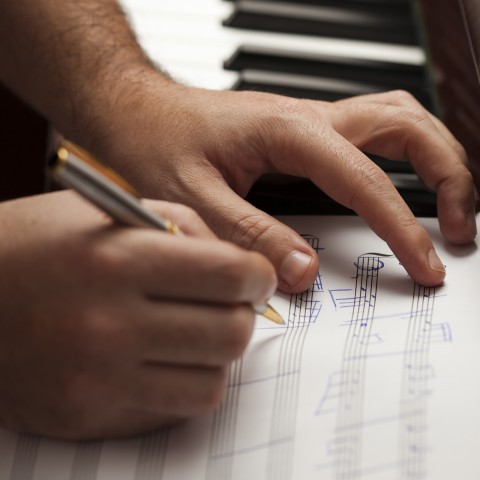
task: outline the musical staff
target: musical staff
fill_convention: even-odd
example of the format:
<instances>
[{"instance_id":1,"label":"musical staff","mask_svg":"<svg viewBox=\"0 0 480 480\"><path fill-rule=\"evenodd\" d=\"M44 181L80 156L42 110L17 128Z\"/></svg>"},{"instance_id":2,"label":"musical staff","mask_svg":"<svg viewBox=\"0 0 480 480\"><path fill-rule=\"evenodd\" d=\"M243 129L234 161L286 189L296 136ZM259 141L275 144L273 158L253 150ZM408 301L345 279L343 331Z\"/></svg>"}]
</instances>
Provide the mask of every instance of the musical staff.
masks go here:
<instances>
[{"instance_id":1,"label":"musical staff","mask_svg":"<svg viewBox=\"0 0 480 480\"><path fill-rule=\"evenodd\" d=\"M419 413L409 416L405 415L400 424L400 432L402 479L409 480L419 480L426 477L427 429L427 398L430 393L428 389L429 382L434 376L434 368L429 363L429 352L433 320L433 314L435 299L435 288L425 288L415 283L412 302L412 311L407 332L406 339L402 385L401 409L403 413L413 410Z\"/></svg>"},{"instance_id":2,"label":"musical staff","mask_svg":"<svg viewBox=\"0 0 480 480\"><path fill-rule=\"evenodd\" d=\"M213 426L210 437L210 445L205 480L216 480L220 479L225 480L232 478L233 459L235 448L235 438L242 374L242 358L231 365L229 373L229 386L227 390L226 396L220 407L213 415Z\"/></svg>"},{"instance_id":3,"label":"musical staff","mask_svg":"<svg viewBox=\"0 0 480 480\"><path fill-rule=\"evenodd\" d=\"M267 474L266 478L270 480L292 479L293 459L293 450L298 404L300 372L304 343L310 326L317 321L321 308L322 300L317 298L316 294L323 293L323 284L319 273L313 287L305 292L291 296L287 328L282 340L278 358L277 380L275 385L273 411L270 438L272 443L281 438L290 438L290 442L283 442L272 446L268 451ZM302 235L316 251L320 251L318 238L311 235ZM283 376L284 372L298 371L296 375Z\"/></svg>"},{"instance_id":4,"label":"musical staff","mask_svg":"<svg viewBox=\"0 0 480 480\"><path fill-rule=\"evenodd\" d=\"M11 468L10 480L31 480L33 479L35 464L40 443L39 438L31 435L21 435L18 437L12 469Z\"/></svg>"},{"instance_id":5,"label":"musical staff","mask_svg":"<svg viewBox=\"0 0 480 480\"><path fill-rule=\"evenodd\" d=\"M365 255L359 257L355 265L357 270L355 278L355 293L350 324L345 342L342 365L342 369L340 402L337 413L337 430L342 430L343 425L361 422L363 417L363 395L365 386L366 354L369 344L367 340L372 332L378 288L378 281L379 271L385 266L378 256ZM361 439L360 435L349 432L334 439L337 446L334 452L335 464L335 479L342 480L356 478L360 469L361 461Z\"/></svg>"},{"instance_id":6,"label":"musical staff","mask_svg":"<svg viewBox=\"0 0 480 480\"><path fill-rule=\"evenodd\" d=\"M164 428L143 437L141 441L140 450L137 461L134 480L155 480L163 478L164 469L168 447L170 428Z\"/></svg>"}]
</instances>

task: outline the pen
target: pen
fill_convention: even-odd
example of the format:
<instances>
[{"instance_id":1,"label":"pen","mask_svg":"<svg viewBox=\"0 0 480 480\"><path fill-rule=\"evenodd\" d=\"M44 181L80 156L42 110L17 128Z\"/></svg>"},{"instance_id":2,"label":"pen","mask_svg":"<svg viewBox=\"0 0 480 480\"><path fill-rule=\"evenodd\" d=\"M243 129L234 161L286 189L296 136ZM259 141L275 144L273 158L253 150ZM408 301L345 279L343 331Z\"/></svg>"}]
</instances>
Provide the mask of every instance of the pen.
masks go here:
<instances>
[{"instance_id":1,"label":"pen","mask_svg":"<svg viewBox=\"0 0 480 480\"><path fill-rule=\"evenodd\" d=\"M182 235L180 229L171 221L163 218L145 208L140 201L140 197L134 189L121 177L117 173L94 160L91 155L76 145L68 141L63 141L49 161L49 172L55 181L64 186L73 189L100 209L108 214L115 220L126 225L159 229L175 235ZM285 324L284 320L278 312L268 304L254 307L257 313L278 324Z\"/></svg>"}]
</instances>

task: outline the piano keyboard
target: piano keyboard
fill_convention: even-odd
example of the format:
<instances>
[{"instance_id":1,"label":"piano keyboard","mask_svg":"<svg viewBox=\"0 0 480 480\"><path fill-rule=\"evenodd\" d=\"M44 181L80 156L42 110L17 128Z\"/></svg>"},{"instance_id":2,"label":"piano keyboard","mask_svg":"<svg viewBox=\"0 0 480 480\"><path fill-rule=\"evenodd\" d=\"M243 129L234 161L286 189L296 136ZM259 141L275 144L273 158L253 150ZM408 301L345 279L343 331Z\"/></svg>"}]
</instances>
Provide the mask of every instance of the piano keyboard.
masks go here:
<instances>
[{"instance_id":1,"label":"piano keyboard","mask_svg":"<svg viewBox=\"0 0 480 480\"><path fill-rule=\"evenodd\" d=\"M354 95L379 92L399 88L408 90L429 110L434 110L426 70L425 54L416 37L409 0L236 0L120 0L146 53L175 79L185 84L202 88L268 91L293 96L331 101ZM393 182L402 193L402 189L414 194L417 203L428 203L427 210L421 208L419 214L432 214L433 199L431 193L425 192L409 164L374 158L377 163L388 172Z\"/></svg>"},{"instance_id":2,"label":"piano keyboard","mask_svg":"<svg viewBox=\"0 0 480 480\"><path fill-rule=\"evenodd\" d=\"M141 44L151 58L159 63L175 78L189 85L213 89L232 89L239 79L241 74L224 69L224 63L241 47L248 46L269 49L294 56L323 55L333 58L394 63L404 68L424 66L425 61L424 52L419 46L405 45L311 35L305 35L236 28L224 26L223 22L233 17L237 6L263 3L277 6L283 2L262 2L258 1L232 2L221 0L120 0L130 18ZM261 68L250 68L246 71L261 71ZM316 2L312 1L312 9Z\"/></svg>"}]
</instances>

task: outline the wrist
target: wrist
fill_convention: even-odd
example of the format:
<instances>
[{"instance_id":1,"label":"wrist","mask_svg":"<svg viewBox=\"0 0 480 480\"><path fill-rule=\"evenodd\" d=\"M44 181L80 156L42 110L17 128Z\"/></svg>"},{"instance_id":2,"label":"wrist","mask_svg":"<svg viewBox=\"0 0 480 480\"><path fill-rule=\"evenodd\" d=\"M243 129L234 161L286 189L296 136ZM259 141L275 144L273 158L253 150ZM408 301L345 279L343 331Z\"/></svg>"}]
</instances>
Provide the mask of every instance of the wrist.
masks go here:
<instances>
[{"instance_id":1,"label":"wrist","mask_svg":"<svg viewBox=\"0 0 480 480\"><path fill-rule=\"evenodd\" d=\"M101 87L88 94L88 98L78 110L79 114L72 123L73 129L69 131L62 131L65 135L85 148L101 161L108 164L136 186L143 195L147 194L135 180L137 176L144 177L144 167L150 162L143 162L145 155L154 155L157 168L162 162L162 158L170 156L173 142L178 142L179 138L175 129L182 115L180 111L185 98L192 89L177 83L161 72L148 65L130 66L129 70L104 80Z\"/></svg>"},{"instance_id":2,"label":"wrist","mask_svg":"<svg viewBox=\"0 0 480 480\"><path fill-rule=\"evenodd\" d=\"M65 136L81 145L95 154L103 153L109 150L109 145L114 142L118 124L135 114L143 100L147 86L155 81L156 87L167 88L171 80L153 67L146 61L126 61L121 65L110 64L94 77L78 86L69 100L69 107L61 106L57 127Z\"/></svg>"}]
</instances>

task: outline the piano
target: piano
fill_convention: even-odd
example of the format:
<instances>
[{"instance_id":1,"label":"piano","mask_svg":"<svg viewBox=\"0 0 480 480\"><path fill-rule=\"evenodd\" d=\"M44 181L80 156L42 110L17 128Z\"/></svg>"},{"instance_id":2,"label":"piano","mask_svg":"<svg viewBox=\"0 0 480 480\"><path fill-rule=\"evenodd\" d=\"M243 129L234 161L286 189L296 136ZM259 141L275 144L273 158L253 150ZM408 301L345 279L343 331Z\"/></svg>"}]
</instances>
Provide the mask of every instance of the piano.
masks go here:
<instances>
[{"instance_id":1,"label":"piano","mask_svg":"<svg viewBox=\"0 0 480 480\"><path fill-rule=\"evenodd\" d=\"M480 45L479 30L474 27L480 20L480 0L298 0L121 0L143 47L151 57L176 79L190 85L215 89L258 90L304 98L335 100L349 96L401 88L409 91L428 109L442 118L467 149L476 178L480 180L479 141L480 89L476 62ZM252 188L248 200L272 214L289 213L351 213L331 200L306 180L284 178L280 179L262 179ZM386 171L416 215L435 216L435 195L425 190L408 163L371 158Z\"/></svg>"}]
</instances>

